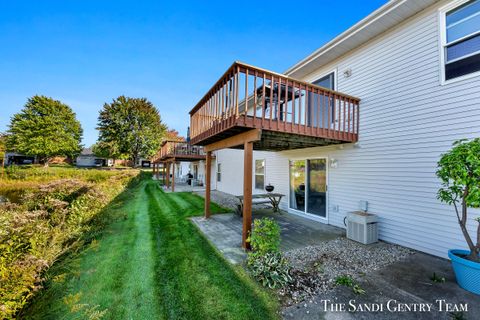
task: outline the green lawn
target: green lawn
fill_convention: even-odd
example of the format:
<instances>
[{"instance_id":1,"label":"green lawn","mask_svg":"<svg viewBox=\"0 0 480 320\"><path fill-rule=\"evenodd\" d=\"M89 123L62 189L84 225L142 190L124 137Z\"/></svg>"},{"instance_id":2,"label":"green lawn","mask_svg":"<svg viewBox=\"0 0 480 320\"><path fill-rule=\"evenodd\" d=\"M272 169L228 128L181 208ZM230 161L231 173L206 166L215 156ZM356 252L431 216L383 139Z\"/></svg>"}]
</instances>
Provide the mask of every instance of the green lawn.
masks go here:
<instances>
[{"instance_id":1,"label":"green lawn","mask_svg":"<svg viewBox=\"0 0 480 320\"><path fill-rule=\"evenodd\" d=\"M147 178L120 196L109 206L107 214L112 217L112 222L99 237L79 253L70 255L49 270L47 286L20 317L28 319L221 319L268 319L277 318L278 304L275 297L261 288L239 267L234 267L227 263L189 221L187 217L203 214L203 199L190 193L165 194L157 183ZM213 212L222 211L218 206L213 205Z\"/></svg>"}]
</instances>

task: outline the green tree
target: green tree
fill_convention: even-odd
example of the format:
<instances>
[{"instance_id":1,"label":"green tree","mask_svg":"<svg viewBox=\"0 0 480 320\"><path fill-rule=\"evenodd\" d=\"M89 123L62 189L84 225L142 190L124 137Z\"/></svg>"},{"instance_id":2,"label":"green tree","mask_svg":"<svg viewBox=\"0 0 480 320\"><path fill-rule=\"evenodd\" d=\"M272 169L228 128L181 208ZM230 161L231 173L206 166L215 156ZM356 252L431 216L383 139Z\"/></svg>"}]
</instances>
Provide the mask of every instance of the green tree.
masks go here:
<instances>
[{"instance_id":1,"label":"green tree","mask_svg":"<svg viewBox=\"0 0 480 320\"><path fill-rule=\"evenodd\" d=\"M111 158L116 158L123 154L128 154L134 165L141 157L150 158L155 154L159 147L166 130L166 126L162 122L159 112L151 102L144 98L133 98L121 96L109 103L105 103L99 115L98 122L99 138L97 143L100 149L107 152Z\"/></svg>"},{"instance_id":2,"label":"green tree","mask_svg":"<svg viewBox=\"0 0 480 320\"><path fill-rule=\"evenodd\" d=\"M6 143L6 137L7 137L4 133L0 133L0 154L1 168L2 172L1 173L2 179L3 177L3 172L5 164Z\"/></svg>"},{"instance_id":3,"label":"green tree","mask_svg":"<svg viewBox=\"0 0 480 320\"><path fill-rule=\"evenodd\" d=\"M47 166L52 158L56 156L66 156L73 157L80 153L82 147L81 142L83 132L80 122L76 119L76 115L69 106L59 101L48 97L36 95L29 99L23 109L12 117L9 126L7 144L8 149L14 151L30 156L35 156Z\"/></svg>"},{"instance_id":4,"label":"green tree","mask_svg":"<svg viewBox=\"0 0 480 320\"><path fill-rule=\"evenodd\" d=\"M467 229L468 217L468 208L480 208L480 137L472 140L461 140L455 142L452 149L448 153L443 154L438 164L438 169L436 173L442 183L442 187L438 192L438 199L454 207L461 230L470 249L469 260L480 262L480 218L475 219L479 223L477 226L477 241L475 245Z\"/></svg>"}]
</instances>

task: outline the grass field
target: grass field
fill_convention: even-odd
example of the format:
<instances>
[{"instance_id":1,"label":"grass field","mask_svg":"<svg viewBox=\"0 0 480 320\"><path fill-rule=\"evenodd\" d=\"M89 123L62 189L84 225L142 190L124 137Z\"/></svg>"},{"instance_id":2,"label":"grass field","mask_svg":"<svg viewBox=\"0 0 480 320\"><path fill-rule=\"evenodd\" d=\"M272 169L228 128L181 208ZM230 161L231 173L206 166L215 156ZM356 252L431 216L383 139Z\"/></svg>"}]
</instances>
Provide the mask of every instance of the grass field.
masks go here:
<instances>
[{"instance_id":1,"label":"grass field","mask_svg":"<svg viewBox=\"0 0 480 320\"><path fill-rule=\"evenodd\" d=\"M240 268L229 265L200 234L187 217L203 214L203 199L190 193L164 193L155 181L145 179L119 196L108 208L113 219L104 232L85 249L64 259L49 270L47 286L22 313L20 317L28 319L268 319L277 318L278 302L274 296L260 287ZM218 213L222 209L213 204L212 211Z\"/></svg>"}]
</instances>

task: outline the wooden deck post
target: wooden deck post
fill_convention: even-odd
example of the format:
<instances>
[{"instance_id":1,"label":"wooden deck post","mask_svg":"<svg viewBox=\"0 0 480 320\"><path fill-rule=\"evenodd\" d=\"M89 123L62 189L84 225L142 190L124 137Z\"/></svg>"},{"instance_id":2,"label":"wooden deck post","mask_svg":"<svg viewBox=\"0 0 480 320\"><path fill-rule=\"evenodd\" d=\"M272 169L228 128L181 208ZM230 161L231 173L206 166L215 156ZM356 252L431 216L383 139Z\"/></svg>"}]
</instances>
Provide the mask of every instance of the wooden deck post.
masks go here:
<instances>
[{"instance_id":1,"label":"wooden deck post","mask_svg":"<svg viewBox=\"0 0 480 320\"><path fill-rule=\"evenodd\" d=\"M176 163L175 158L172 163L172 192L174 192L175 188L175 161Z\"/></svg>"},{"instance_id":2,"label":"wooden deck post","mask_svg":"<svg viewBox=\"0 0 480 320\"><path fill-rule=\"evenodd\" d=\"M165 174L166 170L165 163L164 161L162 164L162 177L163 183L165 186Z\"/></svg>"},{"instance_id":3,"label":"wooden deck post","mask_svg":"<svg viewBox=\"0 0 480 320\"><path fill-rule=\"evenodd\" d=\"M249 235L251 230L252 218L252 172L253 150L253 142L249 141L244 143L244 170L243 201L243 218L242 241L242 248L249 250L251 245L246 241Z\"/></svg>"},{"instance_id":4,"label":"wooden deck post","mask_svg":"<svg viewBox=\"0 0 480 320\"><path fill-rule=\"evenodd\" d=\"M210 211L211 183L211 151L206 152L206 162L205 166L207 167L205 169L206 173L205 182L206 186L205 193L205 218L209 219L210 215Z\"/></svg>"},{"instance_id":5,"label":"wooden deck post","mask_svg":"<svg viewBox=\"0 0 480 320\"><path fill-rule=\"evenodd\" d=\"M167 190L170 186L170 165L167 161L166 166L167 164L167 168L166 172L167 170L166 182Z\"/></svg>"}]
</instances>

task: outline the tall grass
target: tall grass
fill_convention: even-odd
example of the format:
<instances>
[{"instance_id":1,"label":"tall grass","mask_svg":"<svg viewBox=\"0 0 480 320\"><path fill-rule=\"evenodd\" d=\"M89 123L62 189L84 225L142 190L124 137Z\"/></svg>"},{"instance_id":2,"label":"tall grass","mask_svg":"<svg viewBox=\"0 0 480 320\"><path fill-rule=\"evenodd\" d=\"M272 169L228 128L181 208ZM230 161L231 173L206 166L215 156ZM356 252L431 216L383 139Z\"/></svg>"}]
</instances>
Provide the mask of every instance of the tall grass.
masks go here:
<instances>
[{"instance_id":1,"label":"tall grass","mask_svg":"<svg viewBox=\"0 0 480 320\"><path fill-rule=\"evenodd\" d=\"M118 174L118 171L112 170L89 169L87 168L81 169L67 165L59 165L46 167L35 165L25 165L19 166L13 165L5 168L2 180L3 183L10 182L26 181L35 182L45 182L54 179L78 179L86 181L95 182L104 181L110 177Z\"/></svg>"},{"instance_id":2,"label":"tall grass","mask_svg":"<svg viewBox=\"0 0 480 320\"><path fill-rule=\"evenodd\" d=\"M105 222L99 214L106 205L121 192L139 173L135 170L118 171L82 170L70 167L55 167L47 168L31 166L33 167L10 167L0 183L0 191L21 191L21 201L14 203L8 202L0 205L0 319L11 319L42 286L42 274L66 251L81 244L86 235L101 229Z\"/></svg>"}]
</instances>

